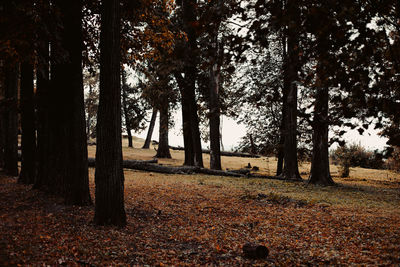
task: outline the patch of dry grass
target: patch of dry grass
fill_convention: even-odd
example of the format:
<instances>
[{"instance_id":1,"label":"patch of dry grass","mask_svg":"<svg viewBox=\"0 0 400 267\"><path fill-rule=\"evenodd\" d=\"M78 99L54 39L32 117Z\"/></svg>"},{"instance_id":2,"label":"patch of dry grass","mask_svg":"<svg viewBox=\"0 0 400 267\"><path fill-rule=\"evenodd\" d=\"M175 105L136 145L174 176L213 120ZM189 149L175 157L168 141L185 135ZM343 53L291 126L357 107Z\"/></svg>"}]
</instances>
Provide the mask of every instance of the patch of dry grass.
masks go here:
<instances>
[{"instance_id":1,"label":"patch of dry grass","mask_svg":"<svg viewBox=\"0 0 400 267\"><path fill-rule=\"evenodd\" d=\"M148 174L132 171L126 171L127 182L151 184L186 184L195 185L200 184L216 186L230 190L238 190L238 192L244 192L268 194L272 192L295 199L316 203L323 203L340 207L373 209L391 212L397 212L400 205L400 174L385 170L378 170L359 168L351 168L350 178L338 178L338 167L331 164L331 173L338 186L330 187L323 187L311 185L304 183L297 183L274 180L218 177L203 175L186 175L172 176L154 173ZM237 169L245 166L249 163L253 166L258 166L261 174L274 175L277 163L275 158L262 157L256 158L222 157L222 163L223 169ZM150 149L141 149L144 140L134 137L134 148L128 148L126 139L123 139L123 153L125 159L152 159L156 153L153 145ZM182 165L184 160L184 152L171 150L172 159L160 159L159 163L167 165ZM299 168L304 180L308 178L311 163L301 163ZM203 154L205 166L209 167L209 155ZM91 146L89 150L89 155L94 157L95 147Z\"/></svg>"}]
</instances>

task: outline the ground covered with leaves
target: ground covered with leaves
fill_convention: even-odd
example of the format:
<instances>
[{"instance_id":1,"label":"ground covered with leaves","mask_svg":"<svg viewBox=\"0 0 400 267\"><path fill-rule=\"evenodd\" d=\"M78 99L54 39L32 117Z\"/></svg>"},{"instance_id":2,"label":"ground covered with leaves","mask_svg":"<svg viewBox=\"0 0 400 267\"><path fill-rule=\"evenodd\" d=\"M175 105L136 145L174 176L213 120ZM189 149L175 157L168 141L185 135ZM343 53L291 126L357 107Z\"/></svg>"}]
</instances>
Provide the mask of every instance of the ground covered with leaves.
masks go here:
<instances>
[{"instance_id":1,"label":"ground covered with leaves","mask_svg":"<svg viewBox=\"0 0 400 267\"><path fill-rule=\"evenodd\" d=\"M15 178L0 176L0 266L15 265L66 265L70 266L141 265L161 266L166 265L192 266L197 265L269 265L274 266L318 264L329 265L359 264L364 265L394 265L400 263L400 187L399 178L389 181L360 179L338 180L339 186L326 188L310 185L272 180L215 177L195 175L168 175L131 171L125 171L125 199L128 224L122 229L111 227L97 227L91 223L95 211L92 206L86 207L63 206L61 199L50 197L27 186L17 184ZM253 260L242 257L242 246L248 242L263 244L269 248L270 254L267 259ZM94 191L93 170L90 170L91 190Z\"/></svg>"}]
</instances>

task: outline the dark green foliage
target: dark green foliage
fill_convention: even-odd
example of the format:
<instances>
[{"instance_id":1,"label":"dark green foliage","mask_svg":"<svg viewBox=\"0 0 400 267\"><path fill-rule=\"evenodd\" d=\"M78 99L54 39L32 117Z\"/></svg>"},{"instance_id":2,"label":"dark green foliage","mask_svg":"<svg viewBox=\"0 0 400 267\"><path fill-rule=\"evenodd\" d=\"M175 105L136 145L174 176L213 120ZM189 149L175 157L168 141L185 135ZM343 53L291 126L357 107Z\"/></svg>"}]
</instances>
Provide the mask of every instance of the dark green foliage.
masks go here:
<instances>
[{"instance_id":1,"label":"dark green foliage","mask_svg":"<svg viewBox=\"0 0 400 267\"><path fill-rule=\"evenodd\" d=\"M127 78L131 77L130 72L124 70L126 74L125 83L123 83L123 99L125 96L124 103L123 111L127 119L123 121L123 125L126 129L128 128L136 132L139 132L145 129L146 125L146 118L147 112L150 108L149 102L144 99L142 95L145 88L145 84L139 79L137 84L131 84L126 81Z\"/></svg>"},{"instance_id":2,"label":"dark green foliage","mask_svg":"<svg viewBox=\"0 0 400 267\"><path fill-rule=\"evenodd\" d=\"M358 167L376 169L382 169L385 167L385 163L383 160L383 154L376 150L374 151L369 151L360 145L356 144L350 144L349 146L345 145L344 146L340 146L331 152L331 158L334 164L340 165L340 177L348 177L350 172L349 167Z\"/></svg>"}]
</instances>

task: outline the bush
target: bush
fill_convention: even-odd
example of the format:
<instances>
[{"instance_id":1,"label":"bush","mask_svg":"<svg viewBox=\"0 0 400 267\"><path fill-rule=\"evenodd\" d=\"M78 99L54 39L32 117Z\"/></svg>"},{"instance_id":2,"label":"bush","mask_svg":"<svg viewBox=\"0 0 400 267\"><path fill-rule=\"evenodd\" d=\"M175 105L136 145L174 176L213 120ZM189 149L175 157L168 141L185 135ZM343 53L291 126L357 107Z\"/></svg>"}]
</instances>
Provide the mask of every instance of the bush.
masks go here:
<instances>
[{"instance_id":1,"label":"bush","mask_svg":"<svg viewBox=\"0 0 400 267\"><path fill-rule=\"evenodd\" d=\"M387 163L387 168L394 171L399 172L400 172L400 147L393 147L393 151L391 152L391 156L388 158Z\"/></svg>"},{"instance_id":2,"label":"bush","mask_svg":"<svg viewBox=\"0 0 400 267\"><path fill-rule=\"evenodd\" d=\"M369 151L360 145L354 144L349 145L341 146L336 149L332 151L332 155L331 157L334 164L340 165L339 170L341 177L348 177L350 172L350 167L359 167L377 169L383 169L385 164L383 160L383 155L377 150L373 151Z\"/></svg>"}]
</instances>

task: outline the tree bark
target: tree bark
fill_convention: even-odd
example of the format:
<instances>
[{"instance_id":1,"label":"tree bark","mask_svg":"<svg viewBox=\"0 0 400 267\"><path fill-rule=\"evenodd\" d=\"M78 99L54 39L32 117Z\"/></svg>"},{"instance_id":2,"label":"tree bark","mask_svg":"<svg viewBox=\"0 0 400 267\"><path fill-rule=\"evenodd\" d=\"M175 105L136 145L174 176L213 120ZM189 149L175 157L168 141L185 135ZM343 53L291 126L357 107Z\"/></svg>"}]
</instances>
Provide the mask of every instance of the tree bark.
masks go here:
<instances>
[{"instance_id":1,"label":"tree bark","mask_svg":"<svg viewBox=\"0 0 400 267\"><path fill-rule=\"evenodd\" d=\"M329 185L335 185L330 173L329 159L328 130L329 123L328 118L329 92L327 87L322 85L324 80L325 82L324 67L320 62L317 68L317 75L318 75L316 83L316 95L314 105L313 135L313 147L311 167L310 176L308 182L312 184Z\"/></svg>"},{"instance_id":2,"label":"tree bark","mask_svg":"<svg viewBox=\"0 0 400 267\"><path fill-rule=\"evenodd\" d=\"M171 154L170 154L168 137L169 125L169 120L168 101L166 101L160 109L160 117L159 138L159 142L156 157L159 158L171 158Z\"/></svg>"},{"instance_id":3,"label":"tree bark","mask_svg":"<svg viewBox=\"0 0 400 267\"><path fill-rule=\"evenodd\" d=\"M211 50L212 59L210 60L214 61L210 67L209 73L210 85L210 91L209 108L210 116L209 114L210 140L210 169L221 170L221 160L220 137L220 116L219 93L219 81L220 69L217 62L218 54L218 48L217 31L213 37Z\"/></svg>"},{"instance_id":4,"label":"tree bark","mask_svg":"<svg viewBox=\"0 0 400 267\"><path fill-rule=\"evenodd\" d=\"M4 126L5 120L5 115L4 115L6 110L5 105L5 83L3 78L4 76L4 61L0 59L0 169L4 169L4 161L5 157L4 153L5 145L5 124Z\"/></svg>"},{"instance_id":5,"label":"tree bark","mask_svg":"<svg viewBox=\"0 0 400 267\"><path fill-rule=\"evenodd\" d=\"M194 166L194 160L193 145L191 125L190 114L190 106L188 102L188 98L186 95L184 78L179 74L175 74L175 77L179 86L181 94L182 116L183 128L183 132L185 157L184 164L186 166Z\"/></svg>"},{"instance_id":6,"label":"tree bark","mask_svg":"<svg viewBox=\"0 0 400 267\"><path fill-rule=\"evenodd\" d=\"M17 105L18 83L19 66L15 63L10 63L5 66L5 98L9 100L7 108L4 115L5 115L4 123L5 131L4 166L4 170L7 175L14 176L18 176L18 122Z\"/></svg>"},{"instance_id":7,"label":"tree bark","mask_svg":"<svg viewBox=\"0 0 400 267\"><path fill-rule=\"evenodd\" d=\"M4 120L5 122L4 112L2 107L0 107L0 169L3 169L4 167L4 161L5 157L4 153L5 143L5 133Z\"/></svg>"},{"instance_id":8,"label":"tree bark","mask_svg":"<svg viewBox=\"0 0 400 267\"><path fill-rule=\"evenodd\" d=\"M86 130L87 140L89 140L91 135L90 127L92 119L91 113L90 111L92 107L91 108L92 104L90 99L89 102L87 104L87 109L86 126ZM93 93L93 87L90 83L89 85L89 97L91 97Z\"/></svg>"},{"instance_id":9,"label":"tree bark","mask_svg":"<svg viewBox=\"0 0 400 267\"><path fill-rule=\"evenodd\" d=\"M71 205L87 205L91 203L88 181L87 144L85 121L82 66L82 52L83 48L82 27L82 1L67 2L62 0L53 1L54 7L60 10L62 26L59 30L60 42L60 46L53 46L54 55L56 56L67 52L68 58L60 60L53 57L51 76L50 115L51 139L57 142L57 147L51 145L50 156L57 160L51 168L49 175L53 178L56 184L52 185L56 192L60 193L64 198L65 203Z\"/></svg>"},{"instance_id":10,"label":"tree bark","mask_svg":"<svg viewBox=\"0 0 400 267\"><path fill-rule=\"evenodd\" d=\"M288 86L284 86L282 90L282 107L280 131L280 137L278 146L277 161L277 168L276 175L282 175L283 169L284 159L284 155L285 133L285 121L287 105L287 99L288 91L287 93ZM282 32L282 58L284 59L284 63L287 59L287 39L285 27L284 28ZM282 7L282 11L283 9L285 7Z\"/></svg>"},{"instance_id":11,"label":"tree bark","mask_svg":"<svg viewBox=\"0 0 400 267\"><path fill-rule=\"evenodd\" d=\"M158 112L156 108L153 108L153 110L149 126L145 142L142 148L145 149L149 149L153 132L154 131L155 121L156 121L157 113Z\"/></svg>"},{"instance_id":12,"label":"tree bark","mask_svg":"<svg viewBox=\"0 0 400 267\"><path fill-rule=\"evenodd\" d=\"M39 48L37 52L42 59L37 66L36 72L37 76L37 89L36 93L37 105L37 153L36 157L37 163L37 170L34 187L36 189L41 189L46 191L51 183L49 175L49 168L52 164L51 160L53 160L50 156L50 152L51 138L49 124L49 113L50 115L49 105L50 101L49 96L49 88L50 84L49 77L49 42L42 36L39 42Z\"/></svg>"},{"instance_id":13,"label":"tree bark","mask_svg":"<svg viewBox=\"0 0 400 267\"><path fill-rule=\"evenodd\" d=\"M289 0L287 4L288 13L292 15L289 21L288 32L288 37L287 41L288 45L288 56L284 68L284 90L288 91L286 100L287 106L285 117L284 154L284 167L282 175L287 179L292 180L301 180L298 168L297 151L297 87L296 82L298 81L299 59L299 53L298 49L299 45L297 27L299 13L297 5L294 0Z\"/></svg>"},{"instance_id":14,"label":"tree bark","mask_svg":"<svg viewBox=\"0 0 400 267\"><path fill-rule=\"evenodd\" d=\"M187 112L187 115L183 114L183 126L185 147L190 146L189 137L190 135L193 157L193 165L203 167L202 151L199 124L199 120L197 112L197 106L195 90L196 90L197 66L197 47L196 32L194 26L194 22L196 22L195 8L197 4L197 0L182 0L184 31L185 29L188 39L185 51L184 60L184 71L185 75L184 80L184 85L182 97L182 112ZM192 164L192 160L190 158L188 164ZM185 165L186 163L186 156L185 158ZM190 152L189 148L187 152Z\"/></svg>"},{"instance_id":15,"label":"tree bark","mask_svg":"<svg viewBox=\"0 0 400 267\"><path fill-rule=\"evenodd\" d=\"M128 110L126 98L127 98L127 94L126 90L128 85L127 86L126 76L125 72L121 66L122 89L122 104L124 113L125 123L127 133L128 137L128 147L134 148L133 147L132 137L131 130L129 120Z\"/></svg>"},{"instance_id":16,"label":"tree bark","mask_svg":"<svg viewBox=\"0 0 400 267\"><path fill-rule=\"evenodd\" d=\"M21 121L21 127L22 131L21 140L21 154L22 152L21 170L18 182L25 184L33 184L35 180L36 168L35 153L36 155L36 138L35 121L34 98L34 73L32 64L28 62L23 62L21 65L21 80L20 99Z\"/></svg>"},{"instance_id":17,"label":"tree bark","mask_svg":"<svg viewBox=\"0 0 400 267\"><path fill-rule=\"evenodd\" d=\"M100 91L97 128L96 169L95 174L96 194L94 222L98 225L107 225L126 226L126 215L124 207L124 176L122 162L121 118L120 66L120 1L116 0L102 0L101 21L100 54Z\"/></svg>"}]
</instances>

